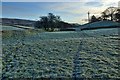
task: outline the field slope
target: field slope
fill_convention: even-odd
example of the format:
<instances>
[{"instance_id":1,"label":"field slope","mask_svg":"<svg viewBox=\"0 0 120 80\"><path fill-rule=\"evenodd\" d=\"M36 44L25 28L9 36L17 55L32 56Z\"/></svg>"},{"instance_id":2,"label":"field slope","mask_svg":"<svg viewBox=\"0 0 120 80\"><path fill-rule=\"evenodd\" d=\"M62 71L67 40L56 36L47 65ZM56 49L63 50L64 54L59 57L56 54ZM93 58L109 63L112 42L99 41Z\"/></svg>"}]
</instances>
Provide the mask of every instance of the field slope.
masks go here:
<instances>
[{"instance_id":1,"label":"field slope","mask_svg":"<svg viewBox=\"0 0 120 80\"><path fill-rule=\"evenodd\" d=\"M2 73L3 78L39 78L44 77L51 78L49 77L58 78L70 78L74 77L83 78L120 78L119 69L119 63L118 59L120 56L120 49L118 43L120 39L118 35L118 30L117 28L115 29L106 29L94 30L86 31L74 32L70 31L66 32L49 32L29 31L25 31L27 30L21 31L12 31L4 32L2 37L3 37L2 43L3 48L2 59L3 66Z\"/></svg>"}]
</instances>

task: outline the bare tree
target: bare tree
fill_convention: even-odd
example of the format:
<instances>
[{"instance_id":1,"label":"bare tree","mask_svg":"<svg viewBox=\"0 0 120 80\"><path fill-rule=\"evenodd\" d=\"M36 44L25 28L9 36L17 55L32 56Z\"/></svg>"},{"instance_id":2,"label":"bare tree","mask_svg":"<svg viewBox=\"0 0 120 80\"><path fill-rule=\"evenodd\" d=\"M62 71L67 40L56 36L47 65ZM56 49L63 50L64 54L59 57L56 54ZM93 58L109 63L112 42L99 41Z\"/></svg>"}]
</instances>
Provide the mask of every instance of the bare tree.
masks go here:
<instances>
[{"instance_id":1,"label":"bare tree","mask_svg":"<svg viewBox=\"0 0 120 80\"><path fill-rule=\"evenodd\" d=\"M114 19L114 15L117 10L117 8L115 7L111 7L107 8L103 13L102 11L102 14L103 19L107 20L105 19L110 18L111 21L115 20Z\"/></svg>"},{"instance_id":2,"label":"bare tree","mask_svg":"<svg viewBox=\"0 0 120 80\"><path fill-rule=\"evenodd\" d=\"M36 22L35 25L36 28L43 28L48 31L54 31L54 28L57 28L60 24L60 20L61 22L60 16L57 16L52 13L48 13L48 15L46 16L41 16L39 21Z\"/></svg>"},{"instance_id":3,"label":"bare tree","mask_svg":"<svg viewBox=\"0 0 120 80\"><path fill-rule=\"evenodd\" d=\"M117 22L120 22L120 10L119 8L115 14L115 18Z\"/></svg>"},{"instance_id":4,"label":"bare tree","mask_svg":"<svg viewBox=\"0 0 120 80\"><path fill-rule=\"evenodd\" d=\"M107 20L108 16L106 13L107 12L102 12L101 14L103 15L101 17L104 19L102 20Z\"/></svg>"}]
</instances>

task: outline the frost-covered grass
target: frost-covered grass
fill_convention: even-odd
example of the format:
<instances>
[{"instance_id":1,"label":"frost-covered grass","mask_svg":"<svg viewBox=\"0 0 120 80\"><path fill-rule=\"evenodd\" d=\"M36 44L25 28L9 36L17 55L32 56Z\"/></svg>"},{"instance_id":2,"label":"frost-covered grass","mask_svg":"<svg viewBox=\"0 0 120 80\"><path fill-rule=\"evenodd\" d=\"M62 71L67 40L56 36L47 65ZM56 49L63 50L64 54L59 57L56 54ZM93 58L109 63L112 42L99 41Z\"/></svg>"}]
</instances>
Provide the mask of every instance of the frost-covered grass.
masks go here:
<instances>
[{"instance_id":1,"label":"frost-covered grass","mask_svg":"<svg viewBox=\"0 0 120 80\"><path fill-rule=\"evenodd\" d=\"M2 26L2 30L8 30L6 31L11 30L24 30L24 29L11 26L6 26L0 25L1 28Z\"/></svg>"},{"instance_id":2,"label":"frost-covered grass","mask_svg":"<svg viewBox=\"0 0 120 80\"><path fill-rule=\"evenodd\" d=\"M3 77L22 78L28 78L35 77L33 78L48 77L57 77L55 78L64 77L72 77L74 69L74 62L73 64L74 59L74 55L78 52L80 61L80 64L77 64L80 66L81 74L80 74L82 78L100 77L103 78L107 77L108 78L120 78L119 69L119 63L118 59L120 55L120 49L118 43L119 38L117 29L112 29L114 30L106 30L105 34L105 30L97 31L92 31L72 32L46 32L36 31L14 32L16 31L3 34L3 56L2 54L3 61L2 59L3 65ZM83 46L82 47L79 52L78 50L79 46ZM80 45L81 41L84 44ZM97 32L99 31L100 33Z\"/></svg>"}]
</instances>

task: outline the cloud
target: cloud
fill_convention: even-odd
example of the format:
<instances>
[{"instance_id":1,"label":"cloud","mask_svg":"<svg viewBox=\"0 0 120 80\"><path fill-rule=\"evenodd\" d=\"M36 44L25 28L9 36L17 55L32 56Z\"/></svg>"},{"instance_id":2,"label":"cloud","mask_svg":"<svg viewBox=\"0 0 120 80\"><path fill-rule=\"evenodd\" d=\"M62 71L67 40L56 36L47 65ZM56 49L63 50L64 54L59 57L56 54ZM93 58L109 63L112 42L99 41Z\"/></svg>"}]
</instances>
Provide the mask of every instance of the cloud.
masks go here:
<instances>
[{"instance_id":1,"label":"cloud","mask_svg":"<svg viewBox=\"0 0 120 80\"><path fill-rule=\"evenodd\" d=\"M84 5L87 3L80 2L78 3L61 3L53 5L48 6L45 8L49 8L47 9L55 11L58 12L60 12L73 15L78 15L79 16L80 15L87 14L88 10L89 11L92 13L97 14L103 10L104 9L101 5L101 7L90 6L90 7Z\"/></svg>"},{"instance_id":2,"label":"cloud","mask_svg":"<svg viewBox=\"0 0 120 80\"><path fill-rule=\"evenodd\" d=\"M87 19L87 12L89 11L91 16L93 15L98 16L100 15L103 10L104 12L104 10L112 5L112 6L116 6L118 1L119 0L113 0L115 1L111 0L81 0L80 2L80 0L77 2L61 2L63 1L59 2L37 2L33 4L29 4L29 3L25 5L24 3L24 7L22 6L13 6L15 5L9 6L5 5L3 8L4 13L8 13L12 15L12 16L16 15L17 17L17 15L22 17L22 16L26 18L27 17L32 19L32 16L34 16L34 19L40 16L45 15L50 12L55 14L56 15L62 16L61 17L62 19L68 22L74 22L83 23L84 22L83 19ZM27 7L29 6L34 6L32 7ZM69 0L64 0L67 1Z\"/></svg>"},{"instance_id":3,"label":"cloud","mask_svg":"<svg viewBox=\"0 0 120 80\"><path fill-rule=\"evenodd\" d=\"M86 6L99 7L104 5L100 2L86 2L85 5Z\"/></svg>"},{"instance_id":4,"label":"cloud","mask_svg":"<svg viewBox=\"0 0 120 80\"><path fill-rule=\"evenodd\" d=\"M105 6L109 7L112 6L118 7L118 3L120 0L101 0L101 1L104 5Z\"/></svg>"},{"instance_id":5,"label":"cloud","mask_svg":"<svg viewBox=\"0 0 120 80\"><path fill-rule=\"evenodd\" d=\"M68 22L76 22L81 23L79 22L83 23L84 21L82 20L87 18L87 13L89 10L91 17L92 15L99 16L100 16L103 11L111 5L115 6L116 5L118 1L116 0L115 1L117 2L113 2L113 0L105 0L107 1L101 0L96 0L98 1L94 0L86 0L82 2L71 2L73 3L69 2L55 3L51 3L51 5L45 7L46 11L48 8L48 10L58 13L58 15L63 16L63 18L65 21L64 17L67 18L65 19L70 21Z\"/></svg>"}]
</instances>

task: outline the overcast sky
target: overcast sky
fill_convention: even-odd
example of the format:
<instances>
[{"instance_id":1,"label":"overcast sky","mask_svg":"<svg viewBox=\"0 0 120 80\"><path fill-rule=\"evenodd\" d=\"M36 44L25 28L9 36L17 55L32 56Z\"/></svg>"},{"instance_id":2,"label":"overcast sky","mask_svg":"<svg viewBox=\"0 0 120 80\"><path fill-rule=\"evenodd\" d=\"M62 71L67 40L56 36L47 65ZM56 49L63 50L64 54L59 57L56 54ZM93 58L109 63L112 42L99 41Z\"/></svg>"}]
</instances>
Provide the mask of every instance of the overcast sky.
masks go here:
<instances>
[{"instance_id":1,"label":"overcast sky","mask_svg":"<svg viewBox=\"0 0 120 80\"><path fill-rule=\"evenodd\" d=\"M101 12L105 10L108 7L113 6L117 7L118 5L118 1L120 0L80 0L82 1L78 0L73 1L75 2L69 2L74 0L64 0L64 3L63 0L61 0L61 3L60 0L56 0L59 2L55 2L55 0L52 1L54 2L47 2L43 1L45 2L39 2L42 1L42 0L39 1L35 0L26 0L26 2L6 2L11 0L3 0L2 5L2 17L9 18L18 18L23 19L38 20L40 16L43 16L48 14L49 13L53 13L53 14L61 16L61 19L67 22L72 23L78 23L82 24L85 23L84 19L87 19L87 14L88 10L91 14L91 15L95 14L93 15L99 16ZM10 1L14 1L16 0L12 0ZM34 1L33 3L32 1L33 1ZM37 1L36 3L35 1Z\"/></svg>"}]
</instances>

